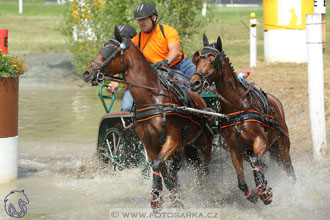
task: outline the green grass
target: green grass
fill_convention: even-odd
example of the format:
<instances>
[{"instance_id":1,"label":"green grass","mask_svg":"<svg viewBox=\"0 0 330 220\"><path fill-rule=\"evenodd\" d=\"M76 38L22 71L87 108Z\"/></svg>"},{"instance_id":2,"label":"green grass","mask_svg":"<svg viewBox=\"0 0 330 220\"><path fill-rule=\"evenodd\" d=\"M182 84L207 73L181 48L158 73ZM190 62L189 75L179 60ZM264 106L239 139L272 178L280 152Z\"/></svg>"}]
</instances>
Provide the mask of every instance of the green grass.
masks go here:
<instances>
[{"instance_id":1,"label":"green grass","mask_svg":"<svg viewBox=\"0 0 330 220\"><path fill-rule=\"evenodd\" d=\"M52 51L61 52L67 50L66 39L60 32L60 28L64 18L65 6L54 3L45 3L44 0L24 0L23 14L18 14L18 0L0 0L0 29L9 29L9 52L15 53L18 52L32 53ZM196 35L192 36L194 44L190 46L189 50L185 49L185 51L194 51L202 48L202 36L205 32L211 42L216 41L217 36L221 36L224 49L228 56L241 58L249 54L249 21L251 12L255 12L258 23L257 27L258 49L258 59L263 60L263 7L249 8L213 7L213 10L207 10L213 19L207 23L205 27L196 31ZM327 40L330 36L330 16L327 16ZM327 11L330 13L329 6Z\"/></svg>"},{"instance_id":2,"label":"green grass","mask_svg":"<svg viewBox=\"0 0 330 220\"><path fill-rule=\"evenodd\" d=\"M14 0L0 0L0 29L8 29L8 50L12 53L21 52L30 53L50 51L66 51L65 38L60 32L60 26L62 22L65 9L65 6L51 3L46 3L42 0L24 0L23 5L23 14L18 14L18 1Z\"/></svg>"},{"instance_id":3,"label":"green grass","mask_svg":"<svg viewBox=\"0 0 330 220\"><path fill-rule=\"evenodd\" d=\"M59 5L54 3L45 3L44 0L23 0L23 16L58 16L63 14L63 9L64 9L63 5ZM19 15L18 10L18 0L0 0L0 12L1 16L3 16L7 15L11 16L16 14Z\"/></svg>"}]
</instances>

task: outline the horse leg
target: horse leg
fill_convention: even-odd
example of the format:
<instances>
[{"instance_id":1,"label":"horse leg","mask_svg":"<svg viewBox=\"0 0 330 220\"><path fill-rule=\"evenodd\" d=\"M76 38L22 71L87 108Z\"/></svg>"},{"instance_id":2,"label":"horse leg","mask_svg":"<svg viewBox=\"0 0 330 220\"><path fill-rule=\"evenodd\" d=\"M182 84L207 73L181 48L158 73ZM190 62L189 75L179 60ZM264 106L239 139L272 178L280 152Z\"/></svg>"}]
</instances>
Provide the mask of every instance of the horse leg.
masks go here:
<instances>
[{"instance_id":1,"label":"horse leg","mask_svg":"<svg viewBox=\"0 0 330 220\"><path fill-rule=\"evenodd\" d=\"M162 170L162 174L164 179L164 183L167 189L169 190L170 194L170 198L172 203L172 207L176 208L177 209L183 209L184 207L182 200L183 199L178 196L179 188L178 180L178 176L177 174L180 168L181 155L178 153L179 154L174 154L174 156L170 158L166 161L167 169Z\"/></svg>"},{"instance_id":2,"label":"horse leg","mask_svg":"<svg viewBox=\"0 0 330 220\"><path fill-rule=\"evenodd\" d=\"M232 162L236 172L238 181L238 188L242 191L243 191L245 198L249 200L250 202L255 203L258 201L258 198L255 192L250 189L247 185L245 181L244 173L243 162L241 154L238 153L237 150L230 147L230 155L231 153Z\"/></svg>"},{"instance_id":3,"label":"horse leg","mask_svg":"<svg viewBox=\"0 0 330 220\"><path fill-rule=\"evenodd\" d=\"M282 134L282 136L281 136L278 148L278 152L279 158L287 174L291 179L294 184L296 180L296 178L289 151L290 151L290 142L289 138Z\"/></svg>"},{"instance_id":4,"label":"horse leg","mask_svg":"<svg viewBox=\"0 0 330 220\"><path fill-rule=\"evenodd\" d=\"M252 167L256 185L256 189L258 194L260 198L264 203L266 205L270 204L272 202L271 197L272 199L272 191L270 187L267 187L267 182L260 168L260 160L262 156L266 150L267 144L267 142L265 138L260 138L260 137L255 139L253 147L254 151L252 155L250 157L250 161L251 167Z\"/></svg>"},{"instance_id":5,"label":"horse leg","mask_svg":"<svg viewBox=\"0 0 330 220\"><path fill-rule=\"evenodd\" d=\"M161 150L154 161L152 167L154 171L154 175L152 176L156 179L154 179L154 184L156 180L158 185L159 185L159 181L160 181L158 177L159 172L162 168L162 174L163 172L166 177L166 184L169 184L169 187L172 188L170 182L174 180L169 176L168 178L167 173L164 169L166 168L164 162L171 156L172 156L176 149L177 149L181 146L181 142L180 138L175 138L175 136L167 136L166 140ZM153 194L152 202L159 200L156 198L160 197L160 192L159 194L157 190L155 191L153 185L153 190L152 194ZM160 175L159 176L161 179Z\"/></svg>"},{"instance_id":6,"label":"horse leg","mask_svg":"<svg viewBox=\"0 0 330 220\"><path fill-rule=\"evenodd\" d=\"M181 141L180 136L176 137L176 138L171 136L167 136L166 140L155 160L154 159L153 164L152 166L153 170L159 170L162 165L169 157L173 155L173 154L181 145Z\"/></svg>"},{"instance_id":7,"label":"horse leg","mask_svg":"<svg viewBox=\"0 0 330 220\"><path fill-rule=\"evenodd\" d=\"M166 167L164 165L160 167L157 170L153 169L152 178L152 186L150 203L152 208L154 212L160 212L162 208L163 202L161 194L163 190L162 179L161 172L162 170L166 170ZM146 148L146 149L148 156L151 160L151 161L155 161L160 149L150 147L156 145L157 143L153 143L151 139L144 138L146 139L141 138Z\"/></svg>"},{"instance_id":8,"label":"horse leg","mask_svg":"<svg viewBox=\"0 0 330 220\"><path fill-rule=\"evenodd\" d=\"M195 142L195 144L198 148L199 152L199 163L197 164L196 165L197 170L199 179L203 182L204 181L206 181L207 176L209 173L209 164L211 160L212 144L212 136L210 133L206 133L205 130L204 130L202 134L200 136Z\"/></svg>"},{"instance_id":9,"label":"horse leg","mask_svg":"<svg viewBox=\"0 0 330 220\"><path fill-rule=\"evenodd\" d=\"M153 170L152 177L152 186L150 203L152 208L154 212L160 212L162 208L163 202L161 194L163 190L162 179L162 175L161 177L160 171L165 169L166 171L166 167L164 165L157 170ZM149 146L153 145L152 144L152 143L146 141L145 144L149 158L153 161L154 161L157 155L158 154L154 151L150 150Z\"/></svg>"},{"instance_id":10,"label":"horse leg","mask_svg":"<svg viewBox=\"0 0 330 220\"><path fill-rule=\"evenodd\" d=\"M153 174L152 179L153 177L152 185L152 189L151 193L152 197L150 201L151 205L151 209L152 208L154 212L160 212L162 208L163 202L161 195L161 194L163 190L162 179L161 175L159 171L154 171Z\"/></svg>"}]
</instances>

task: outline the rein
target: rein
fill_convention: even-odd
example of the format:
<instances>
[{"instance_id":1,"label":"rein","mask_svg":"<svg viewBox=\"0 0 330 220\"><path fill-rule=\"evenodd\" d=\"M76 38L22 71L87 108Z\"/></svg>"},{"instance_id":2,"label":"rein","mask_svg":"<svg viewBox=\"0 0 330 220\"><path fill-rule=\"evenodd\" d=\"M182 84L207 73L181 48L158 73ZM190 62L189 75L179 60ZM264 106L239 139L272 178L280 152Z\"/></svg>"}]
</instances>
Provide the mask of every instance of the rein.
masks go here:
<instances>
[{"instance_id":1,"label":"rein","mask_svg":"<svg viewBox=\"0 0 330 220\"><path fill-rule=\"evenodd\" d=\"M116 82L121 83L127 84L132 86L134 87L143 88L151 90L160 90L157 88L151 87L140 85L135 83L129 82L124 79L119 77L115 77L103 76L103 80L107 80Z\"/></svg>"},{"instance_id":2,"label":"rein","mask_svg":"<svg viewBox=\"0 0 330 220\"><path fill-rule=\"evenodd\" d=\"M184 77L189 80L191 79L191 77L187 75L182 73L183 72L178 71L165 67L162 66L161 69L163 69L167 71L167 72L171 72L171 71L176 73Z\"/></svg>"}]
</instances>

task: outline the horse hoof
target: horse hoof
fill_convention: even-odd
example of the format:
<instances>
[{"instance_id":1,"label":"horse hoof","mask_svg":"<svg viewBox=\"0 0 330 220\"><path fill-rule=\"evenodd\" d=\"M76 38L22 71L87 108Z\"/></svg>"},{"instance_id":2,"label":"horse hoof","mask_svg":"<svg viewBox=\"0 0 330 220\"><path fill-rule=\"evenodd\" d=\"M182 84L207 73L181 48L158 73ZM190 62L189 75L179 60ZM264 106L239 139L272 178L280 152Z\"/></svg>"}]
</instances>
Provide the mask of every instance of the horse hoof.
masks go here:
<instances>
[{"instance_id":1,"label":"horse hoof","mask_svg":"<svg viewBox=\"0 0 330 220\"><path fill-rule=\"evenodd\" d=\"M258 201L258 195L253 191L252 193L251 188L246 196L244 193L245 198L249 201L253 203L257 203Z\"/></svg>"},{"instance_id":2,"label":"horse hoof","mask_svg":"<svg viewBox=\"0 0 330 220\"><path fill-rule=\"evenodd\" d=\"M177 200L176 201L172 203L171 208L174 208L178 211L184 210L185 209L183 203L181 201Z\"/></svg>"},{"instance_id":3,"label":"horse hoof","mask_svg":"<svg viewBox=\"0 0 330 220\"><path fill-rule=\"evenodd\" d=\"M250 202L255 203L259 202L258 201L258 197L257 194L253 194L255 193L252 194L248 197L247 198Z\"/></svg>"},{"instance_id":4,"label":"horse hoof","mask_svg":"<svg viewBox=\"0 0 330 220\"><path fill-rule=\"evenodd\" d=\"M151 201L151 207L153 211L153 213L160 213L163 208L163 201L161 200L157 200L155 201Z\"/></svg>"},{"instance_id":5,"label":"horse hoof","mask_svg":"<svg viewBox=\"0 0 330 220\"><path fill-rule=\"evenodd\" d=\"M161 212L163 208L161 205L160 207L154 208L152 206L152 210L154 214L158 214L161 213Z\"/></svg>"},{"instance_id":6,"label":"horse hoof","mask_svg":"<svg viewBox=\"0 0 330 220\"><path fill-rule=\"evenodd\" d=\"M258 192L258 195L260 196L261 202L262 200L264 204L267 205L271 204L272 202L272 192L271 188L267 188L262 192Z\"/></svg>"},{"instance_id":7,"label":"horse hoof","mask_svg":"<svg viewBox=\"0 0 330 220\"><path fill-rule=\"evenodd\" d=\"M163 200L161 196L153 195L151 201L150 199L151 208L152 208L154 213L160 212L162 210L164 201Z\"/></svg>"},{"instance_id":8,"label":"horse hoof","mask_svg":"<svg viewBox=\"0 0 330 220\"><path fill-rule=\"evenodd\" d=\"M272 203L272 200L270 199L266 201L263 201L265 205L268 205Z\"/></svg>"}]
</instances>

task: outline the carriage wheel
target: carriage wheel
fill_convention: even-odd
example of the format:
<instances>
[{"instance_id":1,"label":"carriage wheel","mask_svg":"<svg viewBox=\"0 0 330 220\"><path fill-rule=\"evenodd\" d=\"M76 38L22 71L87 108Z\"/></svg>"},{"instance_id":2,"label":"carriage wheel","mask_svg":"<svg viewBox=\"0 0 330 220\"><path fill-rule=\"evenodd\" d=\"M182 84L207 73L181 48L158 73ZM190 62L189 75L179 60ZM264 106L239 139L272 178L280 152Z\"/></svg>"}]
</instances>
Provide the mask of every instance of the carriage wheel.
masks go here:
<instances>
[{"instance_id":1,"label":"carriage wheel","mask_svg":"<svg viewBox=\"0 0 330 220\"><path fill-rule=\"evenodd\" d=\"M125 162L125 150L124 152L125 143L122 132L118 129L113 127L106 131L106 133L102 142L102 146L99 150L100 158L102 160L106 163L112 164L115 170L117 167L119 171L126 167Z\"/></svg>"}]
</instances>

